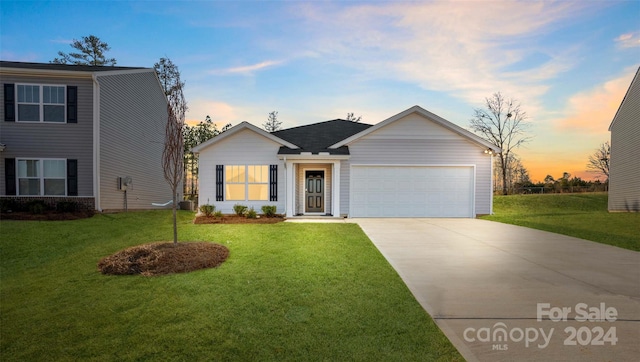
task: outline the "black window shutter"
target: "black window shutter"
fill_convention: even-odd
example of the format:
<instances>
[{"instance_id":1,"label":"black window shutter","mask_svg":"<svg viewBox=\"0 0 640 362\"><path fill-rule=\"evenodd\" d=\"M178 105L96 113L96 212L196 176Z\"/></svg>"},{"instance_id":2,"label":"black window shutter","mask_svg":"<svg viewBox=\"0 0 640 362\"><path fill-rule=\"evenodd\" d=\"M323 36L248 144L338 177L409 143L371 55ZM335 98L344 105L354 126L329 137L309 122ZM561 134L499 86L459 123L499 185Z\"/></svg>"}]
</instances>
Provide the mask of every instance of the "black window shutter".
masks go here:
<instances>
[{"instance_id":1,"label":"black window shutter","mask_svg":"<svg viewBox=\"0 0 640 362\"><path fill-rule=\"evenodd\" d=\"M77 159L67 159L67 196L78 196L78 182L77 163Z\"/></svg>"},{"instance_id":2,"label":"black window shutter","mask_svg":"<svg viewBox=\"0 0 640 362\"><path fill-rule=\"evenodd\" d=\"M77 86L67 86L67 123L77 123Z\"/></svg>"},{"instance_id":3,"label":"black window shutter","mask_svg":"<svg viewBox=\"0 0 640 362\"><path fill-rule=\"evenodd\" d=\"M277 201L277 170L278 166L276 165L270 165L270 201Z\"/></svg>"},{"instance_id":4,"label":"black window shutter","mask_svg":"<svg viewBox=\"0 0 640 362\"><path fill-rule=\"evenodd\" d=\"M6 195L16 195L16 167L15 158L5 158L5 191Z\"/></svg>"},{"instance_id":5,"label":"black window shutter","mask_svg":"<svg viewBox=\"0 0 640 362\"><path fill-rule=\"evenodd\" d=\"M224 176L223 165L216 165L216 201L224 201Z\"/></svg>"},{"instance_id":6,"label":"black window shutter","mask_svg":"<svg viewBox=\"0 0 640 362\"><path fill-rule=\"evenodd\" d=\"M4 84L4 104L5 114L4 121L9 122L15 122L15 91L14 84Z\"/></svg>"}]
</instances>

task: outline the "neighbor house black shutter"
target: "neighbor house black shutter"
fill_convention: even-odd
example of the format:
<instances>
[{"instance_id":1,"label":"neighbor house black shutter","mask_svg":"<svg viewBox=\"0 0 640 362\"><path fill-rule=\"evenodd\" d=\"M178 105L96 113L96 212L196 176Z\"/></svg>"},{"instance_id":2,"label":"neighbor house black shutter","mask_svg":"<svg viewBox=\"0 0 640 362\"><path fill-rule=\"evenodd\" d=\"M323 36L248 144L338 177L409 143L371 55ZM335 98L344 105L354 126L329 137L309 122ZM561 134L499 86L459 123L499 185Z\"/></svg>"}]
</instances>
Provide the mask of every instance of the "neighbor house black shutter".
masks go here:
<instances>
[{"instance_id":1,"label":"neighbor house black shutter","mask_svg":"<svg viewBox=\"0 0 640 362\"><path fill-rule=\"evenodd\" d=\"M67 86L67 123L77 123L77 86Z\"/></svg>"},{"instance_id":2,"label":"neighbor house black shutter","mask_svg":"<svg viewBox=\"0 0 640 362\"><path fill-rule=\"evenodd\" d=\"M73 159L67 159L67 196L78 196L78 183L77 164L77 160Z\"/></svg>"},{"instance_id":3,"label":"neighbor house black shutter","mask_svg":"<svg viewBox=\"0 0 640 362\"><path fill-rule=\"evenodd\" d=\"M15 158L5 158L5 191L6 195L16 195L16 169Z\"/></svg>"},{"instance_id":4,"label":"neighbor house black shutter","mask_svg":"<svg viewBox=\"0 0 640 362\"><path fill-rule=\"evenodd\" d=\"M224 201L224 176L223 165L216 165L216 201Z\"/></svg>"},{"instance_id":5,"label":"neighbor house black shutter","mask_svg":"<svg viewBox=\"0 0 640 362\"><path fill-rule=\"evenodd\" d=\"M277 201L277 170L278 166L276 165L270 165L270 179L269 177L270 183L270 201Z\"/></svg>"},{"instance_id":6,"label":"neighbor house black shutter","mask_svg":"<svg viewBox=\"0 0 640 362\"><path fill-rule=\"evenodd\" d=\"M4 121L9 122L15 122L15 91L14 84L4 84L4 104L5 114Z\"/></svg>"}]
</instances>

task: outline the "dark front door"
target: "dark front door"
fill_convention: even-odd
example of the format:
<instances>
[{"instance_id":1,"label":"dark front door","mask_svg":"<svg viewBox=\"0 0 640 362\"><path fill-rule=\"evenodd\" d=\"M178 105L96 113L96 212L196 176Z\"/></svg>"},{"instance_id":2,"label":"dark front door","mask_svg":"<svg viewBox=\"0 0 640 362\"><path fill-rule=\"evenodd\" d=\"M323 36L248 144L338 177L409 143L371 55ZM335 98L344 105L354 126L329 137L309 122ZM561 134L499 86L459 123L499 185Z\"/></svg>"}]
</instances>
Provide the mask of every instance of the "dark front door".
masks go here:
<instances>
[{"instance_id":1,"label":"dark front door","mask_svg":"<svg viewBox=\"0 0 640 362\"><path fill-rule=\"evenodd\" d=\"M313 213L317 212L319 213L324 212L324 171L305 171L305 199L306 201L305 212Z\"/></svg>"}]
</instances>

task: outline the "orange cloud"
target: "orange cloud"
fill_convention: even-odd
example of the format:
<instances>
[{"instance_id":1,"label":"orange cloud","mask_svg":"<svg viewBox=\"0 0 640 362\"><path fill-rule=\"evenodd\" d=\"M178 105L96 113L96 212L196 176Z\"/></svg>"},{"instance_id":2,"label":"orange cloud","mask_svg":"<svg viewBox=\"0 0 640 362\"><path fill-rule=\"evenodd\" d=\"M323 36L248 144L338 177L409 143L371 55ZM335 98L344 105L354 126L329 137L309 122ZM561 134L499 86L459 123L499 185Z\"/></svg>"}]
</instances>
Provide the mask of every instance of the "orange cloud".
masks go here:
<instances>
[{"instance_id":1,"label":"orange cloud","mask_svg":"<svg viewBox=\"0 0 640 362\"><path fill-rule=\"evenodd\" d=\"M237 113L235 108L229 104L223 102L209 101L197 99L189 102L189 109L186 116L186 123L190 125L196 124L205 120L206 116L209 115L218 128L222 127L228 123L236 121L238 118Z\"/></svg>"},{"instance_id":2,"label":"orange cloud","mask_svg":"<svg viewBox=\"0 0 640 362\"><path fill-rule=\"evenodd\" d=\"M582 133L599 133L606 134L609 126L624 96L635 73L635 69L627 69L623 75L598 86L590 90L574 95L569 99L566 111L567 116L555 122L560 130Z\"/></svg>"}]
</instances>

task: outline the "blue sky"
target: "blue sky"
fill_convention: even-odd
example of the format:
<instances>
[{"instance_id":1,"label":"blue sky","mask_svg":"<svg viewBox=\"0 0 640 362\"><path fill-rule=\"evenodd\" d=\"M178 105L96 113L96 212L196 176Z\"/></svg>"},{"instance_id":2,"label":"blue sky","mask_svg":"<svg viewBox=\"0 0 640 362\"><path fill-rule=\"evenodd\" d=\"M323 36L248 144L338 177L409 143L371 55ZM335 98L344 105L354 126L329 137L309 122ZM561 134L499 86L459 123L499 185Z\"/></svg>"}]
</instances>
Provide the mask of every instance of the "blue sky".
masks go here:
<instances>
[{"instance_id":1,"label":"blue sky","mask_svg":"<svg viewBox=\"0 0 640 362\"><path fill-rule=\"evenodd\" d=\"M593 177L584 171L588 155L610 137L607 129L640 63L640 1L419 1L415 2L355 1L44 1L0 1L0 60L48 62L61 50L69 53L71 40L92 34L107 42L112 48L108 55L117 59L118 65L151 67L161 57L169 57L180 68L190 109L187 118L192 121L204 120L207 114L221 124L248 121L260 126L271 111L277 110L284 128L343 117L350 111L363 118L363 122L375 124L416 104L467 129L474 108L482 107L484 98L497 91L519 100L529 117L532 141L516 152L534 180L541 180L548 174L558 178L565 171L584 178Z\"/></svg>"}]
</instances>

